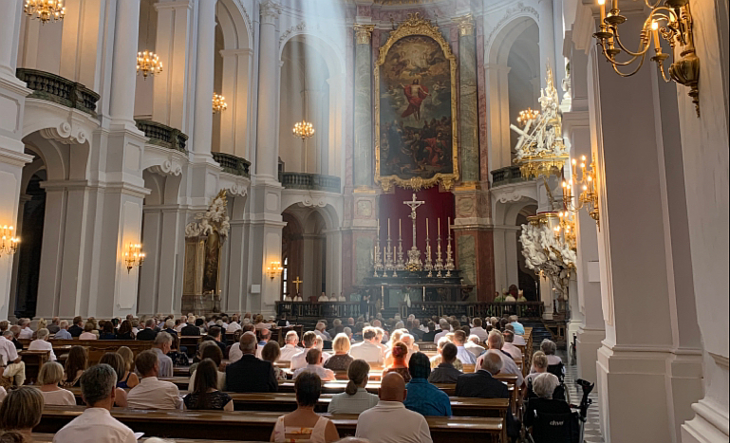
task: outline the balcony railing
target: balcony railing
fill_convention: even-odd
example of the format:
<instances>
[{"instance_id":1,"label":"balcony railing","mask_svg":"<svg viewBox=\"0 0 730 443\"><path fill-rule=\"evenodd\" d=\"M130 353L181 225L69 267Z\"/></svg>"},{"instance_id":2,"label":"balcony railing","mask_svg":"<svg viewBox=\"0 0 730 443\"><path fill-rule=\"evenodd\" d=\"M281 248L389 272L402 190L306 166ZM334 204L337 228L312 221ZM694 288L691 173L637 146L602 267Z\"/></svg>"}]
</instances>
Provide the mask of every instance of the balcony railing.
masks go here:
<instances>
[{"instance_id":1,"label":"balcony railing","mask_svg":"<svg viewBox=\"0 0 730 443\"><path fill-rule=\"evenodd\" d=\"M502 168L491 172L493 179L493 187L496 187L509 184L523 182L527 180L521 175L520 166L510 166L508 167Z\"/></svg>"},{"instance_id":2,"label":"balcony railing","mask_svg":"<svg viewBox=\"0 0 730 443\"><path fill-rule=\"evenodd\" d=\"M74 82L60 76L46 72L32 69L18 68L15 75L22 81L26 82L28 88L34 91L29 97L51 101L72 108L82 111L96 117L96 104L100 97L97 93L89 89L82 84Z\"/></svg>"},{"instance_id":3,"label":"balcony railing","mask_svg":"<svg viewBox=\"0 0 730 443\"><path fill-rule=\"evenodd\" d=\"M341 191L341 179L338 177L326 175L303 173L285 172L280 174L280 179L282 186L288 189L296 189L313 190L340 193Z\"/></svg>"},{"instance_id":4,"label":"balcony railing","mask_svg":"<svg viewBox=\"0 0 730 443\"><path fill-rule=\"evenodd\" d=\"M251 163L247 160L230 154L217 152L213 152L212 154L215 161L218 162L225 172L236 175L246 177L250 177L250 167Z\"/></svg>"},{"instance_id":5,"label":"balcony railing","mask_svg":"<svg viewBox=\"0 0 730 443\"><path fill-rule=\"evenodd\" d=\"M186 143L189 137L179 130L151 120L136 120L137 127L150 139L149 143L186 153L187 152Z\"/></svg>"}]
</instances>

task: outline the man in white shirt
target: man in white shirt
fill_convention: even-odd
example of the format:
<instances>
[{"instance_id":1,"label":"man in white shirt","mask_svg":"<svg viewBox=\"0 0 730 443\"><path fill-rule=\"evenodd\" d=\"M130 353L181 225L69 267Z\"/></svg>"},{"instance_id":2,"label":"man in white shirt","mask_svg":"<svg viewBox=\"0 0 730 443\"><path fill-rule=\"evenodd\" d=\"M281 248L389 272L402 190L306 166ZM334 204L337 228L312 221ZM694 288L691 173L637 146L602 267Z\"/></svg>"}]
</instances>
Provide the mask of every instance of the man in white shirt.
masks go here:
<instances>
[{"instance_id":1,"label":"man in white shirt","mask_svg":"<svg viewBox=\"0 0 730 443\"><path fill-rule=\"evenodd\" d=\"M515 361L523 359L523 355L521 350L513 344L514 338L514 333L506 329L503 334L504 342L505 342L502 348L502 350L510 354Z\"/></svg>"},{"instance_id":2,"label":"man in white shirt","mask_svg":"<svg viewBox=\"0 0 730 443\"><path fill-rule=\"evenodd\" d=\"M478 336L471 334L464 345L465 348L475 356L476 359L478 357L487 350L484 347L480 345L480 340Z\"/></svg>"},{"instance_id":3,"label":"man in white shirt","mask_svg":"<svg viewBox=\"0 0 730 443\"><path fill-rule=\"evenodd\" d=\"M324 322L319 322L316 324L315 331L313 331L325 341L331 341L332 339L330 335L328 334L326 330L326 326Z\"/></svg>"},{"instance_id":4,"label":"man in white shirt","mask_svg":"<svg viewBox=\"0 0 730 443\"><path fill-rule=\"evenodd\" d=\"M147 350L140 353L135 360L136 367L142 376L139 384L130 390L127 397L128 407L134 409L155 409L166 410L181 409L183 403L176 385L167 381L158 380L159 367L159 363L156 352L152 350Z\"/></svg>"},{"instance_id":5,"label":"man in white shirt","mask_svg":"<svg viewBox=\"0 0 730 443\"><path fill-rule=\"evenodd\" d=\"M0 339L0 357L2 360L1 364L5 366L2 376L11 379L16 385L21 386L24 384L26 378L25 371L25 365L18 353L13 341L14 333L8 330L2 333L2 337Z\"/></svg>"},{"instance_id":6,"label":"man in white shirt","mask_svg":"<svg viewBox=\"0 0 730 443\"><path fill-rule=\"evenodd\" d=\"M434 339L434 343L437 344L440 339L450 332L450 325L446 319L442 318L439 320L439 324L441 331L435 335Z\"/></svg>"},{"instance_id":7,"label":"man in white shirt","mask_svg":"<svg viewBox=\"0 0 730 443\"><path fill-rule=\"evenodd\" d=\"M330 381L335 379L335 375L332 370L324 368L323 365L324 360L322 357L322 353L317 347L307 350L306 359L307 365L296 370L293 375L293 379L295 379L301 374L305 372L310 372L318 375L322 381Z\"/></svg>"},{"instance_id":8,"label":"man in white shirt","mask_svg":"<svg viewBox=\"0 0 730 443\"><path fill-rule=\"evenodd\" d=\"M406 409L403 403L407 394L403 378L398 373L390 373L383 377L379 393L380 401L374 408L365 411L360 414L356 430L356 437L367 439L372 443L432 443L429 426L425 418L420 414Z\"/></svg>"},{"instance_id":9,"label":"man in white shirt","mask_svg":"<svg viewBox=\"0 0 730 443\"><path fill-rule=\"evenodd\" d=\"M18 339L32 339L33 331L30 327L30 320L26 318L22 318L18 323L21 328L21 330L19 334L18 335Z\"/></svg>"},{"instance_id":10,"label":"man in white shirt","mask_svg":"<svg viewBox=\"0 0 730 443\"><path fill-rule=\"evenodd\" d=\"M286 333L285 341L285 345L281 349L281 355L279 359L281 361L291 361L292 357L300 352L302 350L297 345L299 341L298 334L294 331L290 331Z\"/></svg>"},{"instance_id":11,"label":"man in white shirt","mask_svg":"<svg viewBox=\"0 0 730 443\"><path fill-rule=\"evenodd\" d=\"M234 333L237 331L242 329L241 325L238 322L238 316L234 315L231 320L231 321L226 329L226 333Z\"/></svg>"},{"instance_id":12,"label":"man in white shirt","mask_svg":"<svg viewBox=\"0 0 730 443\"><path fill-rule=\"evenodd\" d=\"M502 350L504 343L502 334L498 331L491 331L487 340L489 352L497 353L501 357L503 365L500 374L509 374L518 376L517 377L516 387L523 387L524 383L524 378L521 370L517 366L515 362L511 356ZM477 360L476 369L482 367L482 361L487 353L485 353Z\"/></svg>"},{"instance_id":13,"label":"man in white shirt","mask_svg":"<svg viewBox=\"0 0 730 443\"><path fill-rule=\"evenodd\" d=\"M383 353L377 342L377 333L375 329L371 327L367 327L363 329L363 342L356 344L351 347L350 354L353 359L361 359L369 363L382 364L384 359Z\"/></svg>"},{"instance_id":14,"label":"man in white shirt","mask_svg":"<svg viewBox=\"0 0 730 443\"><path fill-rule=\"evenodd\" d=\"M154 340L152 350L156 353L159 363L159 378L173 378L173 363L171 358L167 356L171 349L173 339L171 335L165 332L159 332Z\"/></svg>"},{"instance_id":15,"label":"man in white shirt","mask_svg":"<svg viewBox=\"0 0 730 443\"><path fill-rule=\"evenodd\" d=\"M454 332L454 337L453 342L457 347L457 358L464 364L476 364L476 358L473 353L472 353L464 347L466 340L466 333L462 330L459 329Z\"/></svg>"},{"instance_id":16,"label":"man in white shirt","mask_svg":"<svg viewBox=\"0 0 730 443\"><path fill-rule=\"evenodd\" d=\"M479 337L479 342L484 342L487 340L488 334L486 330L482 326L482 320L479 318L473 318L473 326L470 331L470 333Z\"/></svg>"},{"instance_id":17,"label":"man in white shirt","mask_svg":"<svg viewBox=\"0 0 730 443\"><path fill-rule=\"evenodd\" d=\"M237 361L241 359L243 355L240 345L241 344L241 340L243 337L243 333L238 343L234 343L229 350L229 364Z\"/></svg>"},{"instance_id":18,"label":"man in white shirt","mask_svg":"<svg viewBox=\"0 0 730 443\"><path fill-rule=\"evenodd\" d=\"M317 335L311 331L307 331L303 336L302 342L304 346L303 350L291 357L290 364L290 369L294 371L297 369L302 368L306 366L306 359L307 351L315 346L316 342Z\"/></svg>"},{"instance_id":19,"label":"man in white shirt","mask_svg":"<svg viewBox=\"0 0 730 443\"><path fill-rule=\"evenodd\" d=\"M137 439L131 429L111 416L110 411L114 404L116 393L116 374L112 367L106 364L99 364L87 369L81 377L82 396L88 407L82 414L74 419L56 433L53 439L54 443L72 442L77 443L136 443Z\"/></svg>"}]
</instances>

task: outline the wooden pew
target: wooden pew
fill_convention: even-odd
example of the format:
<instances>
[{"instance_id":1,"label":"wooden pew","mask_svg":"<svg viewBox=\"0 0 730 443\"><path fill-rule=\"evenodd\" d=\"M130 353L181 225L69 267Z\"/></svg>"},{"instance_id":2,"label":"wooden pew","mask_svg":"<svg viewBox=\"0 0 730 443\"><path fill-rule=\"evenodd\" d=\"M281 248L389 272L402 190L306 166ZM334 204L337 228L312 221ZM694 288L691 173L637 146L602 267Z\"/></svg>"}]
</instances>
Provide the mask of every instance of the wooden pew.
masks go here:
<instances>
[{"instance_id":1,"label":"wooden pew","mask_svg":"<svg viewBox=\"0 0 730 443\"><path fill-rule=\"evenodd\" d=\"M263 442L259 442L232 440L224 440L194 439L175 439L176 443L234 443L232 442L241 443L265 443ZM55 434L45 434L33 433L33 439L34 443L52 443ZM143 443L149 438L154 436L145 436L139 441Z\"/></svg>"},{"instance_id":2,"label":"wooden pew","mask_svg":"<svg viewBox=\"0 0 730 443\"><path fill-rule=\"evenodd\" d=\"M137 432L143 432L147 435L160 435L171 438L230 438L234 436L245 436L251 440L264 441L269 439L280 412L262 412L240 411L231 412L211 411L151 411L129 410L114 408L111 415ZM504 420L500 418L478 417L426 417L434 443L452 443L456 438L461 443L500 443L504 430ZM55 433L84 411L84 407L59 407L45 406L40 424L33 430L40 433ZM329 417L336 425L341 437L354 435L357 424L357 415L338 415Z\"/></svg>"},{"instance_id":3,"label":"wooden pew","mask_svg":"<svg viewBox=\"0 0 730 443\"><path fill-rule=\"evenodd\" d=\"M50 351L46 350L23 350L18 353L25 365L26 383L31 384L35 383L39 374L41 366L50 359Z\"/></svg>"},{"instance_id":4,"label":"wooden pew","mask_svg":"<svg viewBox=\"0 0 730 443\"><path fill-rule=\"evenodd\" d=\"M83 340L73 339L69 340L59 339L49 340L52 345L55 353L60 361L66 358L61 356L68 353L71 346L81 346L86 348L88 352L89 365L97 364L103 355L108 352L116 352L120 347L125 346L130 348L133 352L135 357L141 352L152 347L152 341L122 340Z\"/></svg>"},{"instance_id":5,"label":"wooden pew","mask_svg":"<svg viewBox=\"0 0 730 443\"><path fill-rule=\"evenodd\" d=\"M179 338L181 347L186 347L186 352L189 357L194 357L197 351L197 349L202 339L202 336L182 336Z\"/></svg>"}]
</instances>

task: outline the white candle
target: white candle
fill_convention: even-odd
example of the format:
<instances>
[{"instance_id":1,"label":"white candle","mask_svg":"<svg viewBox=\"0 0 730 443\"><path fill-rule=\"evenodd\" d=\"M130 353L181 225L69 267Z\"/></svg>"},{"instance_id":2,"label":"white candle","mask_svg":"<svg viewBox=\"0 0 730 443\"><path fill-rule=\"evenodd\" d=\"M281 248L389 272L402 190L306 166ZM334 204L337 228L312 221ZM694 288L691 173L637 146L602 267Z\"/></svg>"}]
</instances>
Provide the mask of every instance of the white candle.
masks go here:
<instances>
[{"instance_id":1,"label":"white candle","mask_svg":"<svg viewBox=\"0 0 730 443\"><path fill-rule=\"evenodd\" d=\"M438 238L440 238L440 218L438 218L437 221L438 226L437 228Z\"/></svg>"},{"instance_id":2,"label":"white candle","mask_svg":"<svg viewBox=\"0 0 730 443\"><path fill-rule=\"evenodd\" d=\"M391 234L390 225L390 218L388 218L387 225L388 223L387 229L388 233L388 237L389 239Z\"/></svg>"},{"instance_id":3,"label":"white candle","mask_svg":"<svg viewBox=\"0 0 730 443\"><path fill-rule=\"evenodd\" d=\"M429 221L427 217L426 222L426 237L428 240L429 236Z\"/></svg>"},{"instance_id":4,"label":"white candle","mask_svg":"<svg viewBox=\"0 0 730 443\"><path fill-rule=\"evenodd\" d=\"M402 219L399 218L399 238L403 237L402 236Z\"/></svg>"}]
</instances>

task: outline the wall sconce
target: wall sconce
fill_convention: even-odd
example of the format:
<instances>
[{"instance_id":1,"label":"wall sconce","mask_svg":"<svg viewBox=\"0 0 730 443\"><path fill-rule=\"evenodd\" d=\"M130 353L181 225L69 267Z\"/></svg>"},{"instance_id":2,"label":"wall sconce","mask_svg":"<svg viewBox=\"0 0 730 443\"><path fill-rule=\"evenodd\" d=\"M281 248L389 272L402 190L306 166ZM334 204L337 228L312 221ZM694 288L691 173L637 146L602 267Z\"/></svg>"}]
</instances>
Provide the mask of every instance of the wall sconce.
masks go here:
<instances>
[{"instance_id":1,"label":"wall sconce","mask_svg":"<svg viewBox=\"0 0 730 443\"><path fill-rule=\"evenodd\" d=\"M141 267L145 259L146 255L141 249L143 245L130 243L127 248L126 252L124 253L124 257L125 265L127 269L128 273L130 273L132 268L137 267Z\"/></svg>"},{"instance_id":2,"label":"wall sconce","mask_svg":"<svg viewBox=\"0 0 730 443\"><path fill-rule=\"evenodd\" d=\"M283 270L283 266L282 268L280 261L272 261L268 267L267 268L266 272L267 274L272 280L282 274Z\"/></svg>"},{"instance_id":3,"label":"wall sconce","mask_svg":"<svg viewBox=\"0 0 730 443\"><path fill-rule=\"evenodd\" d=\"M700 61L696 54L693 31L693 19L691 14L689 0L660 0L653 4L648 0L643 1L651 11L644 24L639 37L639 47L637 53L627 49L621 41L618 32L619 26L628 20L625 16L620 15L618 0L612 0L611 9L606 14L606 0L597 0L600 8L601 19L599 32L594 33L594 37L598 40L604 55L619 76L628 77L637 73L642 67L651 46L652 35L655 55L650 60L655 62L665 82L672 80L690 88L689 94L696 108L697 116L700 116L698 81L700 76ZM663 54L660 43L660 36L670 43L672 62L668 70L668 78L664 68L664 62L671 54ZM619 71L620 67L633 65L638 60L638 66L634 71L626 73ZM625 61L618 61L615 57L624 52L629 56ZM679 57L675 57L675 51L679 51Z\"/></svg>"},{"instance_id":4,"label":"wall sconce","mask_svg":"<svg viewBox=\"0 0 730 443\"><path fill-rule=\"evenodd\" d=\"M4 225L0 229L0 258L5 254L10 255L14 254L17 250L20 242L20 238L15 236L15 230L13 226Z\"/></svg>"},{"instance_id":5,"label":"wall sconce","mask_svg":"<svg viewBox=\"0 0 730 443\"><path fill-rule=\"evenodd\" d=\"M600 219L598 199L598 194L596 190L596 173L595 162L592 158L590 165L586 165L587 158L582 156L580 165L574 158L572 161L572 177L570 182L562 181L564 201L567 209L576 212L585 208L591 217L596 221L600 229ZM577 206L573 202L573 198L572 185L577 185L581 187L581 192L579 196ZM581 175L579 180L577 170L579 165L581 170Z\"/></svg>"}]
</instances>

